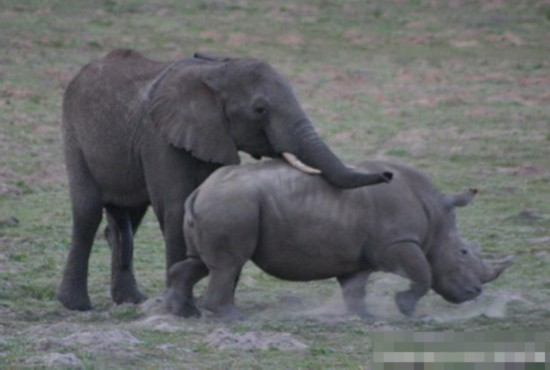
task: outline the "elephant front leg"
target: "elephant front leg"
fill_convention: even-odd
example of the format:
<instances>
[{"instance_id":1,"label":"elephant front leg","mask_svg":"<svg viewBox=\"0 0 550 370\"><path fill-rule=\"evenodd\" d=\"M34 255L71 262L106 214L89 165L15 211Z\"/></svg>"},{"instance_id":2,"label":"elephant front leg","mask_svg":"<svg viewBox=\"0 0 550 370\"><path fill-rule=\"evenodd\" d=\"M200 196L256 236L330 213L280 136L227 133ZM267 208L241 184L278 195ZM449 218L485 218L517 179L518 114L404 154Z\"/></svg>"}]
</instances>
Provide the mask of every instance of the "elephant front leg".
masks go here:
<instances>
[{"instance_id":1,"label":"elephant front leg","mask_svg":"<svg viewBox=\"0 0 550 370\"><path fill-rule=\"evenodd\" d=\"M133 270L133 239L134 231L145 213L146 207L135 209L127 209L111 205L106 206L108 223L109 224L106 236L112 250L111 273L111 295L113 300L116 304L129 303L139 304L148 298L139 291Z\"/></svg>"},{"instance_id":2,"label":"elephant front leg","mask_svg":"<svg viewBox=\"0 0 550 370\"><path fill-rule=\"evenodd\" d=\"M183 232L184 204L186 198L191 191L188 191L181 191L181 197L168 197L168 199L161 199L153 198L153 208L163 234L165 246L166 268L166 281L167 287L169 282L168 271L173 265L186 259L187 248ZM171 193L167 189L166 192Z\"/></svg>"},{"instance_id":3,"label":"elephant front leg","mask_svg":"<svg viewBox=\"0 0 550 370\"><path fill-rule=\"evenodd\" d=\"M195 303L193 292L194 285L208 275L208 270L205 264L199 258L189 258L173 265L168 272L168 288L163 299L163 305L169 313L185 317L200 317L201 314Z\"/></svg>"},{"instance_id":4,"label":"elephant front leg","mask_svg":"<svg viewBox=\"0 0 550 370\"><path fill-rule=\"evenodd\" d=\"M373 316L368 313L365 303L366 289L366 284L371 271L366 269L365 271L361 271L344 275L338 276L337 279L341 287L344 300L347 310L352 313L364 318L370 318Z\"/></svg>"}]
</instances>

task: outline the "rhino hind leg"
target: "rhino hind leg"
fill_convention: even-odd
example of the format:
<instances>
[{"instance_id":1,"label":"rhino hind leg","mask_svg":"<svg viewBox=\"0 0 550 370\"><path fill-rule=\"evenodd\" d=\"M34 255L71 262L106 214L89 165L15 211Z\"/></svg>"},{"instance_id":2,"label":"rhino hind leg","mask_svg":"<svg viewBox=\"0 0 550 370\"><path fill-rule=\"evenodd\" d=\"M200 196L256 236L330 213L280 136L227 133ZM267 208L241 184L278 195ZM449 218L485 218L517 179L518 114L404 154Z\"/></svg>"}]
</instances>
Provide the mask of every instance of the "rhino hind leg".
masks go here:
<instances>
[{"instance_id":1,"label":"rhino hind leg","mask_svg":"<svg viewBox=\"0 0 550 370\"><path fill-rule=\"evenodd\" d=\"M236 286L242 267L241 265L233 265L211 271L209 282L206 291L201 300L201 307L213 313L224 321L233 321L245 318L236 307L234 301L234 295Z\"/></svg>"},{"instance_id":2,"label":"rhino hind leg","mask_svg":"<svg viewBox=\"0 0 550 370\"><path fill-rule=\"evenodd\" d=\"M432 279L431 268L424 254L417 244L412 242L397 243L388 248L384 257L387 265L387 271L395 273L410 280L410 284L409 289L395 294L395 301L401 313L407 316L412 316L415 311L417 302L430 290L432 283Z\"/></svg>"},{"instance_id":3,"label":"rhino hind leg","mask_svg":"<svg viewBox=\"0 0 550 370\"><path fill-rule=\"evenodd\" d=\"M344 301L348 312L352 313L364 318L372 318L372 315L368 313L365 303L366 291L366 284L371 271L370 270L366 270L343 275L336 277L341 287Z\"/></svg>"},{"instance_id":4,"label":"rhino hind leg","mask_svg":"<svg viewBox=\"0 0 550 370\"><path fill-rule=\"evenodd\" d=\"M168 288L163 299L163 305L170 313L185 317L200 317L201 314L195 303L193 292L194 285L209 274L209 272L205 264L199 258L189 258L173 265L168 272Z\"/></svg>"},{"instance_id":5,"label":"rhino hind leg","mask_svg":"<svg viewBox=\"0 0 550 370\"><path fill-rule=\"evenodd\" d=\"M197 230L204 230L204 232L198 232L192 235L200 235L200 239L196 240L200 256L210 273L208 284L200 302L200 307L212 313L224 321L230 321L239 320L244 318L235 305L235 292L242 269L246 262L251 259L256 250L261 247L258 242L259 230L259 222L257 205L253 201L242 202L240 197L236 197L238 204L234 206L229 204L224 208L226 212L220 214L221 220L203 218L202 222L197 226Z\"/></svg>"}]
</instances>

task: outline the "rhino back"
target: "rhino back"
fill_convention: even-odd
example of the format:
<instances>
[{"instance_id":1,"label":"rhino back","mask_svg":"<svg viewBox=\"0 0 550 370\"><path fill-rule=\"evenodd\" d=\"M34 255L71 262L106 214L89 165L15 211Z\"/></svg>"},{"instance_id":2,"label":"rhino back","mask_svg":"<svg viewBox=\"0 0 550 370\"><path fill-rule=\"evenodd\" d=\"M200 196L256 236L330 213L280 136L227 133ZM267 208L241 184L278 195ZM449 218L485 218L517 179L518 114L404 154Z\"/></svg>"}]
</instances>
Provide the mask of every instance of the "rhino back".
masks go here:
<instances>
[{"instance_id":1,"label":"rhino back","mask_svg":"<svg viewBox=\"0 0 550 370\"><path fill-rule=\"evenodd\" d=\"M424 197L433 190L426 176L411 168L382 162L364 162L358 167L371 171L393 171L394 177L392 183L347 190L335 189L318 176L305 175L279 160L274 160L245 165L224 167L217 171L199 187L194 204L198 228L219 234L219 239L250 238L251 234L257 239L251 259L263 270L281 279L303 281L328 278L360 270L368 266L375 269L384 264L375 257L382 256L385 247L401 240L420 240L424 238L429 227L419 195Z\"/></svg>"},{"instance_id":2,"label":"rhino back","mask_svg":"<svg viewBox=\"0 0 550 370\"><path fill-rule=\"evenodd\" d=\"M292 280L304 280L319 279L336 276L360 269L370 263L375 268L381 263L374 258L366 259L368 255L376 255L387 246L401 240L420 240L426 237L428 226L419 197L429 193L430 189L420 190L416 188L430 185L425 176L407 167L381 162L363 163L360 167L371 172L392 171L395 177L391 183L348 190L335 189L318 176L305 175L283 163L270 167L271 175L263 177L267 181L259 181L256 189L261 205L260 242L253 259L259 266L276 276Z\"/></svg>"}]
</instances>

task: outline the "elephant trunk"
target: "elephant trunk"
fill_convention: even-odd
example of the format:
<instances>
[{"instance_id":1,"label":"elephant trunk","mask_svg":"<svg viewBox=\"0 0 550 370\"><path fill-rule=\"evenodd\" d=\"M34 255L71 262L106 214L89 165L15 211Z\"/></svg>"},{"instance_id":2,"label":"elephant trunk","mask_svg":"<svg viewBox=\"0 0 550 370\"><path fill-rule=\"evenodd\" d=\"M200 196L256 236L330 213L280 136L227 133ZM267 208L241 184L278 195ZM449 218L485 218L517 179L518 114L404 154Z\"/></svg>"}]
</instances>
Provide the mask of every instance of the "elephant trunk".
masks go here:
<instances>
[{"instance_id":1,"label":"elephant trunk","mask_svg":"<svg viewBox=\"0 0 550 370\"><path fill-rule=\"evenodd\" d=\"M354 170L344 165L340 160L321 139L311 124L309 120L304 119L294 126L293 140L290 150L284 150L292 153L302 162L309 167L320 170L323 178L329 183L337 188L348 189L388 182L392 179L392 172L374 173L367 173Z\"/></svg>"}]
</instances>

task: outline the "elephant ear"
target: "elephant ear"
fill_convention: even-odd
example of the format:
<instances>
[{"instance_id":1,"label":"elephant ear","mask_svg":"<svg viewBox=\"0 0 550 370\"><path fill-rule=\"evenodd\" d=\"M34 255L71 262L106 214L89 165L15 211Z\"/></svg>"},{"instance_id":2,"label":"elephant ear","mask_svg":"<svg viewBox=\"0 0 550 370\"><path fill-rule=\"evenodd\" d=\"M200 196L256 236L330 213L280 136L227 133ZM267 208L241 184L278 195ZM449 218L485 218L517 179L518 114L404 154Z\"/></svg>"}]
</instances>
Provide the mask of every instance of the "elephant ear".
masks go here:
<instances>
[{"instance_id":1,"label":"elephant ear","mask_svg":"<svg viewBox=\"0 0 550 370\"><path fill-rule=\"evenodd\" d=\"M219 74L221 66L211 66L194 65L176 68L172 70L160 72L160 81L154 81L154 89L150 95L150 117L156 127L172 146L189 151L193 156L203 161L224 164L240 164L237 147L229 132L228 123L224 113L223 103L217 93L207 84L207 80L212 79L212 75Z\"/></svg>"}]
</instances>

